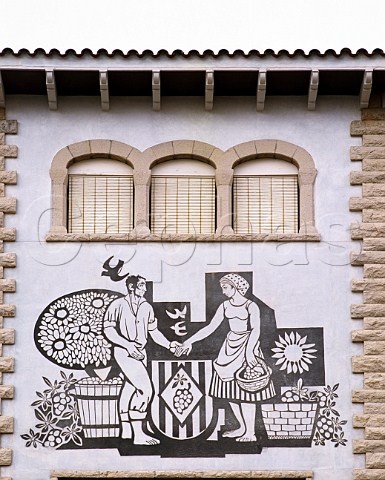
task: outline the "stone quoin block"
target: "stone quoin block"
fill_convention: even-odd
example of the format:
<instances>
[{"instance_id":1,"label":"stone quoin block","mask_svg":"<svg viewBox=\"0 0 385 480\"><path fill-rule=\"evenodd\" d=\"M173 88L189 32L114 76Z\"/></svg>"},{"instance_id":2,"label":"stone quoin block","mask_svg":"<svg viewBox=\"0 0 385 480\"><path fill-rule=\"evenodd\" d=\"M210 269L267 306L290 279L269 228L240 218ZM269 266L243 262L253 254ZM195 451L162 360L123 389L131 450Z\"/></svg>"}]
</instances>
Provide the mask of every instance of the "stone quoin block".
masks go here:
<instances>
[{"instance_id":1,"label":"stone quoin block","mask_svg":"<svg viewBox=\"0 0 385 480\"><path fill-rule=\"evenodd\" d=\"M13 120L0 120L0 131L1 133L10 134L16 134L17 132L17 121Z\"/></svg>"}]
</instances>

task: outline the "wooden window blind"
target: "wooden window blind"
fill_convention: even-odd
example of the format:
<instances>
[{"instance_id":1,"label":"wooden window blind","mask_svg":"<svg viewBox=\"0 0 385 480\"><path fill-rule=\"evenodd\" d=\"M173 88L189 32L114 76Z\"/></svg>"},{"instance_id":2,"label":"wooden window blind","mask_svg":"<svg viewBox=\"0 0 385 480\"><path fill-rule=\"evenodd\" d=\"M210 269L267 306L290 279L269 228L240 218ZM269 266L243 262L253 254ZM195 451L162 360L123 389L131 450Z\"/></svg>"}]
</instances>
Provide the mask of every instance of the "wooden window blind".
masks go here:
<instances>
[{"instance_id":1,"label":"wooden window blind","mask_svg":"<svg viewBox=\"0 0 385 480\"><path fill-rule=\"evenodd\" d=\"M151 232L157 235L168 234L184 234L188 233L197 234L211 234L215 232L215 181L214 177L208 176L153 176L151 187Z\"/></svg>"},{"instance_id":2,"label":"wooden window blind","mask_svg":"<svg viewBox=\"0 0 385 480\"><path fill-rule=\"evenodd\" d=\"M128 233L132 230L133 224L133 176L113 175L73 175L69 174L68 197L68 233L92 233L97 234Z\"/></svg>"},{"instance_id":3,"label":"wooden window blind","mask_svg":"<svg viewBox=\"0 0 385 480\"><path fill-rule=\"evenodd\" d=\"M281 233L298 233L298 175L274 175L272 176L234 176L233 191L234 223L234 230L236 234Z\"/></svg>"}]
</instances>

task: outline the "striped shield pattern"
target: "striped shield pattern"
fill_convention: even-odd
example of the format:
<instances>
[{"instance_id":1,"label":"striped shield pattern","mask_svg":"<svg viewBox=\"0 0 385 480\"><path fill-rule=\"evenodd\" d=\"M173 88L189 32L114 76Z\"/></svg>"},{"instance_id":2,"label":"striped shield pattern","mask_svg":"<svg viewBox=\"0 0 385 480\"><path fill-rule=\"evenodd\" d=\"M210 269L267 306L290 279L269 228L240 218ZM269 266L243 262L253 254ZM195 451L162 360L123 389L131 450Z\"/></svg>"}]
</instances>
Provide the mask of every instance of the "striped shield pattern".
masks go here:
<instances>
[{"instance_id":1,"label":"striped shield pattern","mask_svg":"<svg viewBox=\"0 0 385 480\"><path fill-rule=\"evenodd\" d=\"M212 360L204 360L173 361L167 360L157 361L153 360L151 364L151 374L154 387L154 396L151 407L151 414L152 420L157 429L166 436L173 439L182 440L193 439L205 431L212 421L213 413L213 400L208 394L212 372Z\"/></svg>"}]
</instances>

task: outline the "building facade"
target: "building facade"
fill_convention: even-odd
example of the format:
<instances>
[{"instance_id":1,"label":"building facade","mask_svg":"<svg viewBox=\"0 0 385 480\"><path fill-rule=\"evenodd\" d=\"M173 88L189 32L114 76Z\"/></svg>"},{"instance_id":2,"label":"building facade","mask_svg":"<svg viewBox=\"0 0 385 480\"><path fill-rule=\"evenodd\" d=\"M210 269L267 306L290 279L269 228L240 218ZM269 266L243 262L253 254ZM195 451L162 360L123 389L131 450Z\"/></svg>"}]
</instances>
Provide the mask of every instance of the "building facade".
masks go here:
<instances>
[{"instance_id":1,"label":"building facade","mask_svg":"<svg viewBox=\"0 0 385 480\"><path fill-rule=\"evenodd\" d=\"M385 115L381 105L385 84L383 53L271 53L130 53L17 52L5 50L0 55L1 263L1 450L1 480L63 480L68 478L197 477L364 480L385 478L384 328L385 240L384 201Z\"/></svg>"}]
</instances>

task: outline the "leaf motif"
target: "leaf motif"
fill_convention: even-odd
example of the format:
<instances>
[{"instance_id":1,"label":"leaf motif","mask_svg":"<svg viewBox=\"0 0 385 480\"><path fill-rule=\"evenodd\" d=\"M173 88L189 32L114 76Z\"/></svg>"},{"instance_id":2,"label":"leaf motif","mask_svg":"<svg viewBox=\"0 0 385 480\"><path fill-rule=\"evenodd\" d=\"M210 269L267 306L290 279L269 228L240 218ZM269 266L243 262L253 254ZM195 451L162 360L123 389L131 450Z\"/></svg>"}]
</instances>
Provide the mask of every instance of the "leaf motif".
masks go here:
<instances>
[{"instance_id":1,"label":"leaf motif","mask_svg":"<svg viewBox=\"0 0 385 480\"><path fill-rule=\"evenodd\" d=\"M302 388L303 382L302 378L300 378L297 383L297 387L300 391Z\"/></svg>"},{"instance_id":2,"label":"leaf motif","mask_svg":"<svg viewBox=\"0 0 385 480\"><path fill-rule=\"evenodd\" d=\"M44 381L48 386L52 388L53 386L50 380L46 377L42 377Z\"/></svg>"},{"instance_id":3,"label":"leaf motif","mask_svg":"<svg viewBox=\"0 0 385 480\"><path fill-rule=\"evenodd\" d=\"M333 393L334 392L338 389L339 385L339 383L338 383L335 385L334 386L332 389Z\"/></svg>"},{"instance_id":4,"label":"leaf motif","mask_svg":"<svg viewBox=\"0 0 385 480\"><path fill-rule=\"evenodd\" d=\"M31 437L27 434L23 434L22 436L21 434L21 438L25 440L29 440L30 438Z\"/></svg>"},{"instance_id":5,"label":"leaf motif","mask_svg":"<svg viewBox=\"0 0 385 480\"><path fill-rule=\"evenodd\" d=\"M176 388L179 382L178 381L177 379L172 385L172 388Z\"/></svg>"},{"instance_id":6,"label":"leaf motif","mask_svg":"<svg viewBox=\"0 0 385 480\"><path fill-rule=\"evenodd\" d=\"M35 416L36 416L38 420L45 421L45 417L43 413L39 410L41 409L35 409Z\"/></svg>"},{"instance_id":7,"label":"leaf motif","mask_svg":"<svg viewBox=\"0 0 385 480\"><path fill-rule=\"evenodd\" d=\"M318 398L318 392L312 391L314 392L310 392L309 397L310 400L314 400Z\"/></svg>"},{"instance_id":8,"label":"leaf motif","mask_svg":"<svg viewBox=\"0 0 385 480\"><path fill-rule=\"evenodd\" d=\"M331 411L334 415L339 416L340 415L339 412L333 409L331 409Z\"/></svg>"},{"instance_id":9,"label":"leaf motif","mask_svg":"<svg viewBox=\"0 0 385 480\"><path fill-rule=\"evenodd\" d=\"M82 446L82 440L80 436L78 436L75 432L72 437L72 439L76 445L81 446Z\"/></svg>"}]
</instances>

